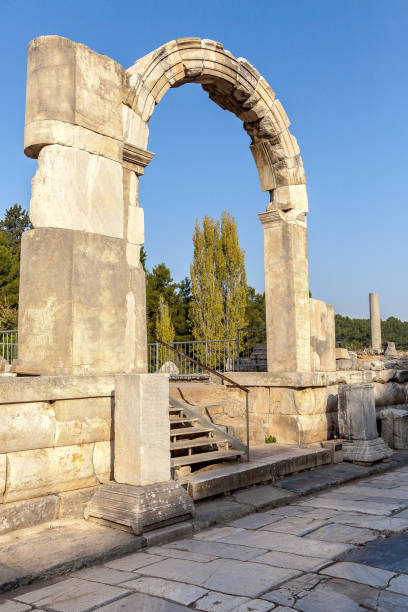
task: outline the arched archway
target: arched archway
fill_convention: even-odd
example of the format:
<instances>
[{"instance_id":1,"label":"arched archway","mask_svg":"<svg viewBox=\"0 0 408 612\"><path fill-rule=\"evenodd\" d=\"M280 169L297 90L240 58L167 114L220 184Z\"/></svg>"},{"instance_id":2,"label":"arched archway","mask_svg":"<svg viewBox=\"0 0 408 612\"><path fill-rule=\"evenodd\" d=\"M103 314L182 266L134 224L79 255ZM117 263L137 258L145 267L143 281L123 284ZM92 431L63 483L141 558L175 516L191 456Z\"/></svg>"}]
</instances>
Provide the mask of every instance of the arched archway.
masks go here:
<instances>
[{"instance_id":1,"label":"arched archway","mask_svg":"<svg viewBox=\"0 0 408 612\"><path fill-rule=\"evenodd\" d=\"M296 139L289 132L289 119L271 87L253 66L244 58L236 58L219 43L206 39L184 38L169 42L135 62L126 72L124 103L124 128L127 135L138 133L134 145L147 147L148 123L156 106L170 88L189 83L198 83L220 107L233 113L240 119L251 140L250 148L257 166L262 190L271 193L266 213L260 215L265 234L265 277L269 371L310 371L310 348L309 298L306 235L306 213L308 208L304 169Z\"/></svg>"},{"instance_id":2,"label":"arched archway","mask_svg":"<svg viewBox=\"0 0 408 612\"><path fill-rule=\"evenodd\" d=\"M332 331L328 342L322 325L326 305L314 306L318 321L315 346L311 329L306 230L307 197L303 167L296 140L288 131L289 121L279 101L266 81L246 59L233 57L220 43L196 38L185 38L172 41L143 57L127 70L109 57L100 55L84 45L57 36L35 38L29 45L24 150L29 157L38 158L37 172L32 182L30 216L35 229L25 233L22 246L19 330L19 360L32 363L43 374L97 374L146 370L145 280L139 257L144 238L143 211L138 202L138 181L153 156L148 150L148 122L155 108L169 88L198 82L215 102L239 117L251 139L250 147L257 166L262 189L271 193L266 211L259 214L264 229L268 357L268 371L273 372L306 372L324 367L314 356L328 351L332 360L334 340Z\"/></svg>"}]
</instances>

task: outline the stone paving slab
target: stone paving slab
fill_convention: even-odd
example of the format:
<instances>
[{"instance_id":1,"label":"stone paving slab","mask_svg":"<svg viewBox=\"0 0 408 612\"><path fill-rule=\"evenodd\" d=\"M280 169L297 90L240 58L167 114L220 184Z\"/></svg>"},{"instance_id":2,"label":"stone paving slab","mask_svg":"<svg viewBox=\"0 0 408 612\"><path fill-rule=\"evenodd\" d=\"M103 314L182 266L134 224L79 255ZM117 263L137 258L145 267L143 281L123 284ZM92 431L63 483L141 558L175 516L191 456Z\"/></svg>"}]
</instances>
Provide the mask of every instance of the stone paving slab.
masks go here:
<instances>
[{"instance_id":1,"label":"stone paving slab","mask_svg":"<svg viewBox=\"0 0 408 612\"><path fill-rule=\"evenodd\" d=\"M24 612L29 610L32 609L30 605L24 604L16 601L10 600L0 599L0 608L1 612Z\"/></svg>"},{"instance_id":2,"label":"stone paving slab","mask_svg":"<svg viewBox=\"0 0 408 612\"><path fill-rule=\"evenodd\" d=\"M249 561L245 562L232 559L220 559L204 564L172 559L167 559L159 563L143 568L143 574L176 581L182 577L184 581L207 589L221 592L232 595L238 595L252 597L257 597L270 588L300 574L299 571L260 565Z\"/></svg>"},{"instance_id":3,"label":"stone paving slab","mask_svg":"<svg viewBox=\"0 0 408 612\"><path fill-rule=\"evenodd\" d=\"M314 573L306 573L299 577L289 581L284 584L278 589L273 590L262 595L262 598L277 604L285 606L291 606L295 605L297 599L316 587L324 578Z\"/></svg>"},{"instance_id":4,"label":"stone paving slab","mask_svg":"<svg viewBox=\"0 0 408 612\"><path fill-rule=\"evenodd\" d=\"M312 518L308 514L304 517L297 517L281 518L281 520L273 522L262 527L262 530L286 533L299 536L302 536L315 531L319 528L325 526L328 521L324 521Z\"/></svg>"},{"instance_id":5,"label":"stone paving slab","mask_svg":"<svg viewBox=\"0 0 408 612\"><path fill-rule=\"evenodd\" d=\"M349 561L372 566L396 572L401 572L408 573L408 533L397 535L393 535L384 539L379 539L368 543L363 547L355 548L340 558L343 561Z\"/></svg>"},{"instance_id":6,"label":"stone paving slab","mask_svg":"<svg viewBox=\"0 0 408 612\"><path fill-rule=\"evenodd\" d=\"M47 608L60 612L77 612L93 608L107 604L128 594L128 590L109 585L103 585L99 583L89 582L75 578L69 578L50 585L30 589L25 592L16 594L15 598L19 601L24 603Z\"/></svg>"},{"instance_id":7,"label":"stone paving slab","mask_svg":"<svg viewBox=\"0 0 408 612\"><path fill-rule=\"evenodd\" d=\"M207 594L207 590L200 587L180 582L176 582L154 577L150 577L142 576L123 583L123 588L131 589L146 594L164 598L174 602L187 605L191 604L203 596ZM181 575L178 579L182 579Z\"/></svg>"},{"instance_id":8,"label":"stone paving slab","mask_svg":"<svg viewBox=\"0 0 408 612\"><path fill-rule=\"evenodd\" d=\"M164 600L159 598L140 593L135 593L103 607L103 612L185 612L191 610L191 608Z\"/></svg>"},{"instance_id":9,"label":"stone paving slab","mask_svg":"<svg viewBox=\"0 0 408 612\"><path fill-rule=\"evenodd\" d=\"M80 570L75 574L76 577L87 581L104 583L111 585L116 585L135 578L136 576L134 573L125 571L119 571L110 567L98 566L96 567L91 567Z\"/></svg>"},{"instance_id":10,"label":"stone paving slab","mask_svg":"<svg viewBox=\"0 0 408 612\"><path fill-rule=\"evenodd\" d=\"M206 612L229 612L236 609L239 606L246 603L251 600L246 597L239 597L212 591L195 603L194 609Z\"/></svg>"},{"instance_id":11,"label":"stone paving slab","mask_svg":"<svg viewBox=\"0 0 408 612\"><path fill-rule=\"evenodd\" d=\"M395 577L395 573L385 570L357 563L347 562L340 562L321 570L321 573L334 577L345 579L375 587L386 587L392 578Z\"/></svg>"},{"instance_id":12,"label":"stone paving slab","mask_svg":"<svg viewBox=\"0 0 408 612\"><path fill-rule=\"evenodd\" d=\"M310 533L305 535L306 538L312 538L331 542L353 544L359 545L377 539L378 533L375 532L368 529L347 525L331 523L315 530Z\"/></svg>"},{"instance_id":13,"label":"stone paving slab","mask_svg":"<svg viewBox=\"0 0 408 612\"><path fill-rule=\"evenodd\" d=\"M244 561L252 560L253 558L265 553L267 551L266 547L254 547L247 545L243 545L231 544L223 542L209 542L191 539L192 540L181 540L165 546L168 548L200 553L218 557L234 559Z\"/></svg>"},{"instance_id":14,"label":"stone paving slab","mask_svg":"<svg viewBox=\"0 0 408 612\"><path fill-rule=\"evenodd\" d=\"M314 571L315 572L331 563L332 560L320 558L303 556L291 553L272 551L253 559L253 562L260 563L277 567L300 570L306 572Z\"/></svg>"},{"instance_id":15,"label":"stone paving slab","mask_svg":"<svg viewBox=\"0 0 408 612\"><path fill-rule=\"evenodd\" d=\"M262 547L272 550L282 552L288 552L302 555L312 557L333 559L351 549L352 545L334 543L317 540L308 539L288 534L258 530L254 531L243 530L241 533L223 539L224 543L234 544L243 546Z\"/></svg>"},{"instance_id":16,"label":"stone paving slab","mask_svg":"<svg viewBox=\"0 0 408 612\"><path fill-rule=\"evenodd\" d=\"M151 554L144 552L140 553L136 553L128 555L124 557L107 562L106 566L113 569L125 571L132 572L139 569L151 564L161 561L162 557Z\"/></svg>"},{"instance_id":17,"label":"stone paving slab","mask_svg":"<svg viewBox=\"0 0 408 612\"><path fill-rule=\"evenodd\" d=\"M392 579L389 584L388 589L388 590L408 596L408 575L401 575Z\"/></svg>"}]
</instances>

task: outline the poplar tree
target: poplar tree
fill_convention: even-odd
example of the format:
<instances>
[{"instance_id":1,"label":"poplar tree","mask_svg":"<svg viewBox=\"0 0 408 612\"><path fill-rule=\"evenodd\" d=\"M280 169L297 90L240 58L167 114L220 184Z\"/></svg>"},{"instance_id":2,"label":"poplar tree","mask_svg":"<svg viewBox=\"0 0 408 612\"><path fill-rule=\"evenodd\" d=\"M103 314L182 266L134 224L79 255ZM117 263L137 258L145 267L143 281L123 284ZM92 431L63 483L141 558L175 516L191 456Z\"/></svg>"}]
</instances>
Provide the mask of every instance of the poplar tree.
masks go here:
<instances>
[{"instance_id":1,"label":"poplar tree","mask_svg":"<svg viewBox=\"0 0 408 612\"><path fill-rule=\"evenodd\" d=\"M201 228L197 219L193 236L193 243L194 249L193 262L190 267L191 288L192 300L190 306L190 319L193 337L198 340L214 340L223 338L223 295L221 278L222 258L220 227L218 222L206 215L203 219Z\"/></svg>"},{"instance_id":2,"label":"poplar tree","mask_svg":"<svg viewBox=\"0 0 408 612\"><path fill-rule=\"evenodd\" d=\"M159 299L158 310L156 318L156 337L164 342L171 343L174 339L175 335L174 326L173 326L169 312L169 308L162 295L160 295Z\"/></svg>"},{"instance_id":3,"label":"poplar tree","mask_svg":"<svg viewBox=\"0 0 408 612\"><path fill-rule=\"evenodd\" d=\"M245 264L245 253L239 246L237 227L234 217L225 210L222 214L221 225L221 241L222 257L221 280L223 295L223 304L224 308L223 321L223 326L224 338L235 338L238 329L245 326L245 319L247 300L247 288Z\"/></svg>"},{"instance_id":4,"label":"poplar tree","mask_svg":"<svg viewBox=\"0 0 408 612\"><path fill-rule=\"evenodd\" d=\"M193 236L194 258L190 269L192 301L190 308L190 319L192 326L192 332L195 339L209 340L235 337L238 328L245 325L246 300L247 292L244 252L239 246L236 221L227 211L222 214L221 224L208 216L204 217L201 228L197 219Z\"/></svg>"}]
</instances>

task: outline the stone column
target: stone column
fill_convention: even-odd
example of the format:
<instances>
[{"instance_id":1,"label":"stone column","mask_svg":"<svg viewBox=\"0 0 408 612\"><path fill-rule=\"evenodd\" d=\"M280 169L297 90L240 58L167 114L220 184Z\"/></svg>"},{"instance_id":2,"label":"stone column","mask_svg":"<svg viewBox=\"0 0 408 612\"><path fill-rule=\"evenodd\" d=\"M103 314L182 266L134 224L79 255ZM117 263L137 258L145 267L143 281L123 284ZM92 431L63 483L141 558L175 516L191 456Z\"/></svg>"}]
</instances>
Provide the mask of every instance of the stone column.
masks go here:
<instances>
[{"instance_id":1,"label":"stone column","mask_svg":"<svg viewBox=\"0 0 408 612\"><path fill-rule=\"evenodd\" d=\"M24 149L27 156L38 159L36 174L32 181L30 216L34 229L25 233L22 242L20 284L19 333L19 359L15 365L16 372L52 375L117 373L147 370L145 304L145 278L139 255L144 240L143 211L138 205L137 192L138 177L154 155L146 150L148 134L147 123L125 103L125 71L117 62L82 45L58 36L44 36L31 41L28 54L26 113Z\"/></svg>"},{"instance_id":2,"label":"stone column","mask_svg":"<svg viewBox=\"0 0 408 612\"><path fill-rule=\"evenodd\" d=\"M307 247L307 228L304 214L300 214L296 217L278 210L274 210L259 214L264 230L265 299L266 303L267 351L268 372L290 371L295 372L307 372L311 370L310 328L308 268Z\"/></svg>"},{"instance_id":3,"label":"stone column","mask_svg":"<svg viewBox=\"0 0 408 612\"><path fill-rule=\"evenodd\" d=\"M184 488L171 478L169 407L169 374L123 374L115 377L114 443L114 481L106 483L99 488L85 509L85 518L106 523L115 528L133 531L136 535L155 526L170 524L189 518L194 514L194 503Z\"/></svg>"},{"instance_id":4,"label":"stone column","mask_svg":"<svg viewBox=\"0 0 408 612\"><path fill-rule=\"evenodd\" d=\"M373 383L339 385L338 400L338 416L340 437L343 438L343 454L344 460L356 463L372 463L388 457L392 455L392 451L378 434L376 419L375 396L375 388Z\"/></svg>"},{"instance_id":5,"label":"stone column","mask_svg":"<svg viewBox=\"0 0 408 612\"><path fill-rule=\"evenodd\" d=\"M370 313L371 333L371 338L372 348L374 353L381 353L382 348L381 329L380 303L379 299L379 295L375 293L370 293L369 296Z\"/></svg>"}]
</instances>

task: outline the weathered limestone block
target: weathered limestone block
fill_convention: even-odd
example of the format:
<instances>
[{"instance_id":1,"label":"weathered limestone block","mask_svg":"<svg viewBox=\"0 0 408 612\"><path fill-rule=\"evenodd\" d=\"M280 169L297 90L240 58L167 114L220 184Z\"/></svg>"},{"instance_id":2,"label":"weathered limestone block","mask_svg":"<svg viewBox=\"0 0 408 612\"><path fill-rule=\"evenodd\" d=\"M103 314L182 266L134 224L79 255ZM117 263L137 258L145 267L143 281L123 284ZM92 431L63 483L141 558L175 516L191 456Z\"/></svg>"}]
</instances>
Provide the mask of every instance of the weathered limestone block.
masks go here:
<instances>
[{"instance_id":1,"label":"weathered limestone block","mask_svg":"<svg viewBox=\"0 0 408 612\"><path fill-rule=\"evenodd\" d=\"M375 402L377 407L389 406L408 403L408 383L389 382L385 384L377 383L375 385Z\"/></svg>"},{"instance_id":2,"label":"weathered limestone block","mask_svg":"<svg viewBox=\"0 0 408 612\"><path fill-rule=\"evenodd\" d=\"M339 402L338 406L339 430L341 437L347 440L368 440L377 438L378 434L376 420L374 391L374 384L363 384L359 385L341 385L339 388Z\"/></svg>"},{"instance_id":3,"label":"weathered limestone block","mask_svg":"<svg viewBox=\"0 0 408 612\"><path fill-rule=\"evenodd\" d=\"M386 344L386 348L384 352L384 356L388 358L393 357L398 357L398 352L396 349L395 342L390 342L389 340Z\"/></svg>"},{"instance_id":4,"label":"weathered limestone block","mask_svg":"<svg viewBox=\"0 0 408 612\"><path fill-rule=\"evenodd\" d=\"M0 453L44 448L53 446L55 437L56 427L55 413L53 408L49 403L43 402L41 403L25 403L0 405Z\"/></svg>"},{"instance_id":5,"label":"weathered limestone block","mask_svg":"<svg viewBox=\"0 0 408 612\"><path fill-rule=\"evenodd\" d=\"M125 241L89 233L57 229L37 229L25 233L22 242L21 281L19 318L19 358L23 361L34 362L44 375L117 373L125 371L125 353L123 348L128 332L138 345L132 345L133 367L146 369L146 346L139 352L140 346L146 345L146 332L143 271L128 267L126 260ZM128 292L134 292L134 307L130 308L127 302Z\"/></svg>"},{"instance_id":6,"label":"weathered limestone block","mask_svg":"<svg viewBox=\"0 0 408 612\"><path fill-rule=\"evenodd\" d=\"M347 349L338 347L339 348L335 348L335 356L336 360L339 359L350 359L350 355L348 350Z\"/></svg>"},{"instance_id":7,"label":"weathered limestone block","mask_svg":"<svg viewBox=\"0 0 408 612\"><path fill-rule=\"evenodd\" d=\"M35 39L29 44L27 77L26 120L26 130L25 151L27 155L35 158L43 145L54 143L41 140L41 122L45 120L56 120L70 124L77 125L121 141L122 137L122 84L124 76L124 70L118 63L106 56L100 55L83 45L58 36L43 36Z\"/></svg>"},{"instance_id":8,"label":"weathered limestone block","mask_svg":"<svg viewBox=\"0 0 408 612\"><path fill-rule=\"evenodd\" d=\"M98 376L43 376L0 379L0 395L2 404L6 404L55 401L69 398L73 399L98 398L106 396L110 400L113 395L114 389L114 376L110 375L102 375Z\"/></svg>"},{"instance_id":9,"label":"weathered limestone block","mask_svg":"<svg viewBox=\"0 0 408 612\"><path fill-rule=\"evenodd\" d=\"M0 505L0 536L19 529L23 529L27 528L56 519L58 514L59 502L59 498L54 495L46 495L46 496L33 499L19 501Z\"/></svg>"},{"instance_id":10,"label":"weathered limestone block","mask_svg":"<svg viewBox=\"0 0 408 612\"><path fill-rule=\"evenodd\" d=\"M336 371L335 341L335 330L334 307L320 300L310 299L310 317L311 351L312 371Z\"/></svg>"},{"instance_id":11,"label":"weathered limestone block","mask_svg":"<svg viewBox=\"0 0 408 612\"><path fill-rule=\"evenodd\" d=\"M52 404L55 413L56 425L54 446L66 446L85 443L110 441L112 433L111 415L113 408L113 399L109 397L94 398L77 399L57 401Z\"/></svg>"},{"instance_id":12,"label":"weathered limestone block","mask_svg":"<svg viewBox=\"0 0 408 612\"><path fill-rule=\"evenodd\" d=\"M408 409L392 408L384 408L379 414L381 421L381 436L391 449L408 449Z\"/></svg>"},{"instance_id":13,"label":"weathered limestone block","mask_svg":"<svg viewBox=\"0 0 408 612\"><path fill-rule=\"evenodd\" d=\"M340 437L344 438L343 445L343 458L347 461L370 463L383 459L392 455L392 451L378 434L376 420L374 384L362 384L358 385L339 385L339 406L338 417Z\"/></svg>"},{"instance_id":14,"label":"weathered limestone block","mask_svg":"<svg viewBox=\"0 0 408 612\"><path fill-rule=\"evenodd\" d=\"M59 500L58 519L83 518L85 507L95 493L96 487L89 487L77 490L60 492L58 495Z\"/></svg>"},{"instance_id":15,"label":"weathered limestone block","mask_svg":"<svg viewBox=\"0 0 408 612\"><path fill-rule=\"evenodd\" d=\"M26 125L24 138L25 144L25 153L30 157L38 157L40 151L44 146L56 144L75 148L119 162L122 162L122 153L123 147L122 142L114 138L97 133L81 126L50 119L46 119Z\"/></svg>"},{"instance_id":16,"label":"weathered limestone block","mask_svg":"<svg viewBox=\"0 0 408 612\"><path fill-rule=\"evenodd\" d=\"M147 149L149 131L147 122L143 121L141 117L133 110L126 105L122 105L123 129L123 141L137 147Z\"/></svg>"},{"instance_id":17,"label":"weathered limestone block","mask_svg":"<svg viewBox=\"0 0 408 612\"><path fill-rule=\"evenodd\" d=\"M113 442L109 441L101 441L94 444L93 459L94 470L99 482L103 483L111 480L113 475Z\"/></svg>"},{"instance_id":18,"label":"weathered limestone block","mask_svg":"<svg viewBox=\"0 0 408 612\"><path fill-rule=\"evenodd\" d=\"M336 369L341 371L345 370L349 370L353 369L353 361L350 359L337 359L336 362Z\"/></svg>"},{"instance_id":19,"label":"weathered limestone block","mask_svg":"<svg viewBox=\"0 0 408 612\"><path fill-rule=\"evenodd\" d=\"M392 451L380 436L374 439L366 440L343 441L343 456L344 460L358 463L369 464L386 458L392 456Z\"/></svg>"},{"instance_id":20,"label":"weathered limestone block","mask_svg":"<svg viewBox=\"0 0 408 612\"><path fill-rule=\"evenodd\" d=\"M131 485L142 486L170 480L170 445L168 408L169 386L167 374L125 374L116 377L115 392L115 400L114 477L117 482Z\"/></svg>"},{"instance_id":21,"label":"weathered limestone block","mask_svg":"<svg viewBox=\"0 0 408 612\"><path fill-rule=\"evenodd\" d=\"M128 291L126 295L126 320L124 346L124 350L121 351L125 361L124 366L124 372L147 372L147 349L146 326L146 292L145 274L141 263L135 267L129 264L128 277Z\"/></svg>"},{"instance_id":22,"label":"weathered limestone block","mask_svg":"<svg viewBox=\"0 0 408 612\"><path fill-rule=\"evenodd\" d=\"M84 514L86 519L101 519L106 525L106 520L114 527L125 530L131 531L136 535L157 525L167 525L191 517L194 513L194 504L187 492L174 480L143 486L134 486L112 482L106 483L97 489L94 496L86 507Z\"/></svg>"},{"instance_id":23,"label":"weathered limestone block","mask_svg":"<svg viewBox=\"0 0 408 612\"><path fill-rule=\"evenodd\" d=\"M45 146L39 154L37 172L32 181L32 190L30 206L30 218L35 228L50 227L76 230L95 233L122 239L124 235L123 177L121 164L98 155L94 155L82 150L58 145Z\"/></svg>"},{"instance_id":24,"label":"weathered limestone block","mask_svg":"<svg viewBox=\"0 0 408 612\"><path fill-rule=\"evenodd\" d=\"M268 431L266 435L271 435L275 436L279 444L310 444L327 440L333 432L334 413L323 414L319 413L317 414L302 415L284 414L270 414L268 424Z\"/></svg>"},{"instance_id":25,"label":"weathered limestone block","mask_svg":"<svg viewBox=\"0 0 408 612\"><path fill-rule=\"evenodd\" d=\"M7 467L6 488L4 498L6 502L28 499L67 490L77 489L97 484L93 466L93 444L78 445L41 449L7 453Z\"/></svg>"},{"instance_id":26,"label":"weathered limestone block","mask_svg":"<svg viewBox=\"0 0 408 612\"><path fill-rule=\"evenodd\" d=\"M300 212L308 212L308 199L306 185L301 184L299 185L291 185L274 188L271 195L272 197L272 202L280 202L285 203L289 206L286 208L292 208L297 210Z\"/></svg>"},{"instance_id":27,"label":"weathered limestone block","mask_svg":"<svg viewBox=\"0 0 408 612\"><path fill-rule=\"evenodd\" d=\"M284 371L307 372L311 371L310 344L310 308L306 235L306 225L289 221L279 210L260 214L259 216L264 227L265 302L266 306L268 365L268 372Z\"/></svg>"},{"instance_id":28,"label":"weathered limestone block","mask_svg":"<svg viewBox=\"0 0 408 612\"><path fill-rule=\"evenodd\" d=\"M6 458L6 454L1 454L0 457L0 503L2 502L6 484L6 475L7 469Z\"/></svg>"},{"instance_id":29,"label":"weathered limestone block","mask_svg":"<svg viewBox=\"0 0 408 612\"><path fill-rule=\"evenodd\" d=\"M128 219L127 238L128 242L136 245L140 245L144 243L144 213L143 208L136 206L128 206Z\"/></svg>"}]
</instances>

